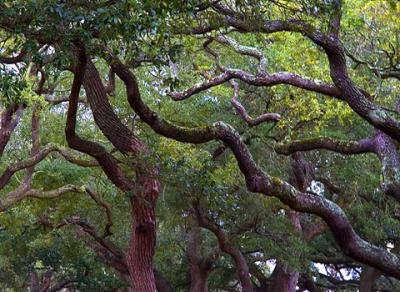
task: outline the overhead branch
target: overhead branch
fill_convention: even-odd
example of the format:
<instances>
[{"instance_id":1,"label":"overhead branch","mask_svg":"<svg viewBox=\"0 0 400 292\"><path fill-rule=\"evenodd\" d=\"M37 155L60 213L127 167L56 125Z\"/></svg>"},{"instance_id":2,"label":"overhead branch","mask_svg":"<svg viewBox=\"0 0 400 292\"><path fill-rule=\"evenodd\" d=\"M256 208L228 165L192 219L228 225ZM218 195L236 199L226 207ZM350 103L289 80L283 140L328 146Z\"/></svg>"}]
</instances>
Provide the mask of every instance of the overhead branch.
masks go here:
<instances>
[{"instance_id":1,"label":"overhead branch","mask_svg":"<svg viewBox=\"0 0 400 292\"><path fill-rule=\"evenodd\" d=\"M342 251L347 255L358 261L371 265L394 277L400 278L400 258L385 249L374 245L364 240L356 233L343 210L335 203L321 196L316 196L312 194L301 192L286 182L263 172L253 159L249 150L235 130L227 124L219 122L207 127L193 128L188 129L176 126L160 118L142 101L135 76L116 58L109 54L108 58L115 72L124 83L127 89L128 102L141 119L151 127L156 133L182 142L203 143L213 140L219 140L225 143L232 151L245 178L247 187L249 191L276 197L281 201L296 211L314 214L322 218L329 227Z\"/></svg>"},{"instance_id":2,"label":"overhead branch","mask_svg":"<svg viewBox=\"0 0 400 292\"><path fill-rule=\"evenodd\" d=\"M72 185L66 185L59 188L47 191L36 189L28 189L20 187L20 188L5 195L4 198L0 199L0 213L6 210L13 205L27 198L46 199L50 199L57 198L65 194L70 193L81 193L82 189L78 186Z\"/></svg>"},{"instance_id":3,"label":"overhead branch","mask_svg":"<svg viewBox=\"0 0 400 292\"><path fill-rule=\"evenodd\" d=\"M230 81L232 82L230 82L234 89L234 94L231 100L232 105L233 105L236 110L236 111L245 122L251 127L256 126L262 123L267 122L277 122L279 121L281 117L279 114L275 113L265 113L255 118L252 118L247 112L243 105L239 102L238 98L239 94L239 86L237 82L233 80Z\"/></svg>"},{"instance_id":4,"label":"overhead branch","mask_svg":"<svg viewBox=\"0 0 400 292\"><path fill-rule=\"evenodd\" d=\"M29 168L34 166L47 157L50 153L55 152L59 153L68 161L74 164L84 167L91 167L98 166L98 163L95 161L90 161L77 158L73 153L67 149L63 147L50 143L33 155L28 158L9 165L0 177L0 190L4 188L8 183L14 174L19 171L25 169Z\"/></svg>"},{"instance_id":5,"label":"overhead branch","mask_svg":"<svg viewBox=\"0 0 400 292\"><path fill-rule=\"evenodd\" d=\"M74 78L71 90L70 99L67 116L67 121L65 131L67 141L70 147L74 149L87 154L95 158L104 171L108 178L116 185L124 191L131 191L134 187L133 182L126 177L118 165L114 157L109 153L108 153L104 147L97 143L80 138L75 132L76 124L76 119L79 94L80 89L83 82L86 69L86 56L83 50L79 50L78 65L75 67Z\"/></svg>"},{"instance_id":6,"label":"overhead branch","mask_svg":"<svg viewBox=\"0 0 400 292\"><path fill-rule=\"evenodd\" d=\"M15 64L23 61L26 55L27 55L27 51L25 50L21 50L21 52L14 56L8 57L4 56L0 56L0 63L7 64Z\"/></svg>"},{"instance_id":7,"label":"overhead branch","mask_svg":"<svg viewBox=\"0 0 400 292\"><path fill-rule=\"evenodd\" d=\"M241 45L234 39L226 35L219 35L214 39L218 42L226 45L230 47L238 53L244 55L250 56L258 60L259 63L258 70L259 73L265 72L267 63L267 60L263 53L258 49L254 47Z\"/></svg>"},{"instance_id":8,"label":"overhead branch","mask_svg":"<svg viewBox=\"0 0 400 292\"><path fill-rule=\"evenodd\" d=\"M275 151L280 154L289 155L299 151L306 151L323 149L333 151L342 154L349 155L356 154L369 153L374 151L374 145L373 140L369 138L363 139L359 141L348 141L336 140L331 138L325 137L319 137L317 138L291 141L290 143L283 144L279 144L275 146Z\"/></svg>"},{"instance_id":9,"label":"overhead branch","mask_svg":"<svg viewBox=\"0 0 400 292\"><path fill-rule=\"evenodd\" d=\"M168 95L173 99L178 101L186 99L196 94L204 91L208 89L222 84L233 79L238 79L250 85L257 86L263 86L267 87L281 84L285 84L333 97L338 99L342 99L341 95L335 86L315 80L309 79L293 73L285 72L279 72L271 74L258 74L256 76L242 70L226 69L223 73L208 80L202 83L197 84L190 88L189 88L182 92L170 92Z\"/></svg>"},{"instance_id":10,"label":"overhead branch","mask_svg":"<svg viewBox=\"0 0 400 292\"><path fill-rule=\"evenodd\" d=\"M298 19L276 20L261 20L257 26L247 21L245 16L232 10L220 2L212 5L214 9L224 15L226 24L235 28L242 32L256 32L268 34L279 32L296 32L304 35L317 45L321 47L325 52L329 62L331 79L332 79L337 96L330 94L327 95L338 97L343 100L360 116L369 123L387 134L398 141L400 141L400 119L390 111L373 102L365 91L357 87L348 74L345 48L339 38L338 33L340 25L340 20L341 12L339 0L335 1L336 10L331 20L331 34L325 34L310 24ZM198 90L194 93L197 93L202 90ZM302 87L299 88L307 89Z\"/></svg>"},{"instance_id":11,"label":"overhead branch","mask_svg":"<svg viewBox=\"0 0 400 292\"><path fill-rule=\"evenodd\" d=\"M383 190L387 195L391 196L400 202L400 156L397 150L397 147L392 138L380 130L376 130L374 137L362 139L359 141L342 141L323 137L311 139L299 140L284 144L279 144L275 146L275 151L280 154L289 155L293 153L323 149L347 155L361 154L366 153L374 153L380 160L382 167L383 180L381 184ZM333 187L332 189L339 193L338 188ZM325 181L330 188L330 183Z\"/></svg>"}]
</instances>

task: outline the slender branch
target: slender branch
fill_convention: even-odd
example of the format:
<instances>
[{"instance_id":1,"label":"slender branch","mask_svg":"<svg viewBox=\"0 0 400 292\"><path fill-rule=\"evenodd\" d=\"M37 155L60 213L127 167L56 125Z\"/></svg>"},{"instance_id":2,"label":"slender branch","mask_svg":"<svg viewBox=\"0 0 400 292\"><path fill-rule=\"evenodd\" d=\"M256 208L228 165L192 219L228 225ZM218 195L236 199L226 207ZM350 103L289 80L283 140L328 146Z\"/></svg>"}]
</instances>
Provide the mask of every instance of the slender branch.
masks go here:
<instances>
[{"instance_id":1,"label":"slender branch","mask_svg":"<svg viewBox=\"0 0 400 292\"><path fill-rule=\"evenodd\" d=\"M66 185L57 189L46 191L35 189L29 189L20 187L16 190L9 193L4 198L0 200L0 212L3 212L13 205L29 197L39 199L51 199L56 198L68 193L80 193L83 191L80 187L73 185Z\"/></svg>"},{"instance_id":2,"label":"slender branch","mask_svg":"<svg viewBox=\"0 0 400 292\"><path fill-rule=\"evenodd\" d=\"M259 63L258 70L259 73L265 72L267 63L267 59L261 51L254 47L246 46L240 44L234 39L225 35L219 35L214 39L220 43L230 46L232 48L237 52L244 55L250 56L258 60Z\"/></svg>"},{"instance_id":3,"label":"slender branch","mask_svg":"<svg viewBox=\"0 0 400 292\"><path fill-rule=\"evenodd\" d=\"M259 74L256 76L242 70L226 69L223 73L208 80L202 83L197 84L190 88L182 92L171 92L168 94L173 100L180 101L188 98L195 94L199 93L208 89L224 83L232 79L238 79L248 84L256 86L272 86L281 84L285 84L333 97L340 99L342 99L341 94L335 86L318 81L306 78L296 74L287 72L279 72L268 75L266 74Z\"/></svg>"},{"instance_id":4,"label":"slender branch","mask_svg":"<svg viewBox=\"0 0 400 292\"><path fill-rule=\"evenodd\" d=\"M110 235L112 235L111 228L113 224L112 215L111 209L109 205L96 194L91 188L87 187L86 186L86 191L93 200L100 206L105 210L107 218L107 223L104 230L103 237L104 238Z\"/></svg>"},{"instance_id":5,"label":"slender branch","mask_svg":"<svg viewBox=\"0 0 400 292\"><path fill-rule=\"evenodd\" d=\"M50 143L36 153L32 156L24 160L15 163L8 166L5 170L0 177L0 190L4 188L8 183L13 175L18 171L29 168L34 166L47 157L50 153L54 152L58 152L68 161L74 164L84 167L91 167L98 166L98 163L95 161L91 161L83 160L78 158L67 149L63 147L55 145Z\"/></svg>"},{"instance_id":6,"label":"slender branch","mask_svg":"<svg viewBox=\"0 0 400 292\"><path fill-rule=\"evenodd\" d=\"M224 252L230 255L235 262L236 266L236 270L239 280L241 284L242 290L248 292L253 291L252 284L250 277L249 268L247 264L246 260L244 256L240 251L240 250L229 243L229 239L226 237L225 233L220 226L213 222L208 218L204 214L200 207L195 205L194 208L194 213L198 222L199 226L207 229L211 231L217 238L219 245L220 249Z\"/></svg>"},{"instance_id":7,"label":"slender branch","mask_svg":"<svg viewBox=\"0 0 400 292\"><path fill-rule=\"evenodd\" d=\"M246 123L251 127L256 126L264 122L275 122L279 121L281 117L279 114L275 113L265 113L255 118L252 118L247 112L243 105L238 101L239 91L239 86L237 82L233 80L230 81L232 82L230 82L234 89L234 94L231 101L232 105L233 105L237 112Z\"/></svg>"}]
</instances>

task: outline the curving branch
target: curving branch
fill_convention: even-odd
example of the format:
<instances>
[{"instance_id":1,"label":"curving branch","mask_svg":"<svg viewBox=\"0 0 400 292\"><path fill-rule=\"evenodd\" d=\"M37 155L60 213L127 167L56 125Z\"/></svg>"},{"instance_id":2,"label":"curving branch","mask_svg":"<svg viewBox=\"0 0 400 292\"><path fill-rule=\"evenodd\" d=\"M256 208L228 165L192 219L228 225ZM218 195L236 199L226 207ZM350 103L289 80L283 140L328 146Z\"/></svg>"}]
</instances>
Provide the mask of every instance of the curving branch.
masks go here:
<instances>
[{"instance_id":1,"label":"curving branch","mask_svg":"<svg viewBox=\"0 0 400 292\"><path fill-rule=\"evenodd\" d=\"M34 166L47 157L50 153L55 152L59 153L68 161L74 164L84 167L94 167L99 165L96 161L91 161L83 160L78 158L66 148L59 146L50 143L36 153L32 156L24 160L19 161L13 164L9 165L0 177L0 190L4 188L8 183L14 174L19 171L25 169L30 168Z\"/></svg>"},{"instance_id":2,"label":"curving branch","mask_svg":"<svg viewBox=\"0 0 400 292\"><path fill-rule=\"evenodd\" d=\"M57 189L46 191L35 189L31 189L24 187L20 187L16 190L9 193L2 199L0 199L0 212L3 212L13 205L27 198L46 199L50 199L57 198L65 194L74 192L77 193L82 193L82 188L74 185L66 185Z\"/></svg>"},{"instance_id":3,"label":"curving branch","mask_svg":"<svg viewBox=\"0 0 400 292\"><path fill-rule=\"evenodd\" d=\"M334 84L335 91L337 91L338 96L327 94L344 100L355 112L365 120L376 128L380 129L394 139L400 142L400 122L392 112L380 106L372 101L368 93L357 87L348 75L346 56L346 52L344 47L339 38L338 33L340 27L341 7L340 3L336 1L330 24L331 29L330 33L326 34L309 24L299 19L275 20L260 20L258 25L254 25L251 21L247 21L245 15L232 10L228 7L220 2L212 4L213 9L223 15L226 26L230 26L242 32L256 32L269 34L277 32L294 32L303 34L314 43L322 48L325 52L329 62L331 78ZM200 88L192 94L200 92ZM320 92L317 89L312 91ZM211 86L203 88L207 89ZM299 87L305 89L304 87L298 86Z\"/></svg>"},{"instance_id":4,"label":"curving branch","mask_svg":"<svg viewBox=\"0 0 400 292\"><path fill-rule=\"evenodd\" d=\"M108 53L108 58L115 72L124 83L127 89L128 102L141 119L151 127L155 132L178 141L194 143L203 143L213 140L219 140L225 143L232 151L245 178L247 187L249 191L275 197L296 211L314 214L322 218L329 227L336 241L344 253L356 260L377 268L393 277L400 278L400 258L383 248L374 245L364 240L356 233L343 210L335 203L325 198L308 193L301 192L286 182L266 174L260 168L254 161L250 152L235 130L221 122L216 123L211 126L189 129L177 127L162 119L142 102L135 76L116 58Z\"/></svg>"},{"instance_id":5,"label":"curving branch","mask_svg":"<svg viewBox=\"0 0 400 292\"><path fill-rule=\"evenodd\" d=\"M323 137L311 139L293 141L286 144L279 144L275 146L275 151L280 154L289 155L298 152L323 149L347 155L367 153L374 153L380 160L382 167L383 180L381 184L382 189L387 195L391 196L400 202L400 156L397 150L397 147L392 138L380 130L376 130L374 137L363 139L359 141L341 141ZM335 187L333 187L338 192L339 190ZM332 185L328 181L328 186Z\"/></svg>"},{"instance_id":6,"label":"curving branch","mask_svg":"<svg viewBox=\"0 0 400 292\"><path fill-rule=\"evenodd\" d=\"M272 86L281 84L285 84L333 97L340 99L342 99L341 93L339 91L334 85L327 84L320 81L309 79L293 73L285 72L280 72L269 74L264 73L256 75L256 76L242 70L232 69L226 69L223 73L208 80L202 83L197 84L190 88L182 92L171 92L167 94L176 101L184 100L196 94L231 80L232 79L238 79L250 85L259 86Z\"/></svg>"},{"instance_id":7,"label":"curving branch","mask_svg":"<svg viewBox=\"0 0 400 292\"><path fill-rule=\"evenodd\" d=\"M250 127L259 125L260 124L266 122L277 122L279 121L281 117L279 114L275 113L265 113L255 118L252 118L247 112L243 105L239 102L238 98L239 94L239 86L237 82L233 80L230 81L232 82L230 82L234 89L234 94L231 101L232 105L233 105L237 112L241 117Z\"/></svg>"},{"instance_id":8,"label":"curving branch","mask_svg":"<svg viewBox=\"0 0 400 292\"><path fill-rule=\"evenodd\" d=\"M234 50L240 54L250 56L258 60L259 64L258 68L258 72L261 73L265 72L267 63L267 59L261 51L254 47L241 45L234 39L225 35L219 35L214 39L218 42L229 46Z\"/></svg>"},{"instance_id":9,"label":"curving branch","mask_svg":"<svg viewBox=\"0 0 400 292\"><path fill-rule=\"evenodd\" d=\"M66 140L71 148L89 155L95 158L104 171L108 178L117 186L121 189L128 192L134 188L134 184L126 177L118 165L116 160L111 154L107 152L105 148L99 144L94 142L85 140L78 136L75 131L76 125L76 119L79 95L79 92L84 79L86 64L86 56L83 50L78 50L79 54L78 63L75 69L73 82L71 90L70 99L67 116L67 120L65 130Z\"/></svg>"},{"instance_id":10,"label":"curving branch","mask_svg":"<svg viewBox=\"0 0 400 292\"><path fill-rule=\"evenodd\" d=\"M59 153L65 160L73 164L83 167L98 167L99 165L99 163L95 160L90 160L82 159L80 158L67 148L61 146L57 146L56 150L55 151Z\"/></svg>"},{"instance_id":11,"label":"curving branch","mask_svg":"<svg viewBox=\"0 0 400 292\"><path fill-rule=\"evenodd\" d=\"M248 265L244 256L240 250L232 245L226 235L222 228L217 224L211 221L203 212L198 205L194 205L193 210L199 226L207 229L211 231L217 238L220 249L227 254L231 256L235 263L236 267L236 272L240 282L242 290L246 292L250 292L253 291L252 283L250 278L250 274Z\"/></svg>"},{"instance_id":12,"label":"curving branch","mask_svg":"<svg viewBox=\"0 0 400 292\"><path fill-rule=\"evenodd\" d=\"M15 64L23 61L26 55L27 55L27 52L24 48L21 52L16 55L11 57L1 56L0 57L0 63L7 64Z\"/></svg>"},{"instance_id":13,"label":"curving branch","mask_svg":"<svg viewBox=\"0 0 400 292\"><path fill-rule=\"evenodd\" d=\"M359 141L348 141L336 140L331 138L325 137L320 137L316 138L301 140L296 140L289 143L283 144L279 144L275 146L275 151L280 154L290 155L296 152L308 151L321 149L330 150L339 153L347 155L369 153L374 151L374 145L373 140L369 138L363 139Z\"/></svg>"},{"instance_id":14,"label":"curving branch","mask_svg":"<svg viewBox=\"0 0 400 292\"><path fill-rule=\"evenodd\" d=\"M113 224L112 215L111 209L109 205L96 194L90 187L86 187L85 189L86 191L89 195L96 203L97 204L105 210L107 218L107 223L104 229L104 232L102 237L104 238L108 236L112 235L111 228Z\"/></svg>"}]
</instances>

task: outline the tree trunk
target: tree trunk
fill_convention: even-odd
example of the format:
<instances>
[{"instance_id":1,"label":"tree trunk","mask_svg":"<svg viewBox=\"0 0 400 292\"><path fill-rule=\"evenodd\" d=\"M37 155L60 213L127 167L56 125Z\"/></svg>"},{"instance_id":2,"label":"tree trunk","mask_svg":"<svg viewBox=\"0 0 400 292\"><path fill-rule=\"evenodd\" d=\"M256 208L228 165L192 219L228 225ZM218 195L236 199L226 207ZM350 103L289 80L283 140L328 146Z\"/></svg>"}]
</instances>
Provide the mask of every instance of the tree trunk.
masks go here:
<instances>
[{"instance_id":1,"label":"tree trunk","mask_svg":"<svg viewBox=\"0 0 400 292\"><path fill-rule=\"evenodd\" d=\"M382 274L380 271L374 268L366 266L364 266L360 277L360 292L371 292L373 288L375 282Z\"/></svg>"},{"instance_id":2,"label":"tree trunk","mask_svg":"<svg viewBox=\"0 0 400 292\"><path fill-rule=\"evenodd\" d=\"M269 287L268 292L295 292L296 290L297 283L299 278L299 274L298 272L291 269L291 268L284 264L278 263L274 270L272 277L272 282Z\"/></svg>"},{"instance_id":3,"label":"tree trunk","mask_svg":"<svg viewBox=\"0 0 400 292\"><path fill-rule=\"evenodd\" d=\"M156 236L156 231L155 208L156 202L160 189L160 185L158 181L154 179L145 177L139 177L138 183L144 190L136 190L131 199L131 203L133 216L133 221L130 244L127 259L127 264L132 280L132 286L134 291L147 292L152 292L156 291L156 287L155 278L153 270L153 260Z\"/></svg>"},{"instance_id":4,"label":"tree trunk","mask_svg":"<svg viewBox=\"0 0 400 292\"><path fill-rule=\"evenodd\" d=\"M209 272L203 273L199 270L197 271L191 267L191 281L190 292L208 292L208 283L207 281Z\"/></svg>"}]
</instances>

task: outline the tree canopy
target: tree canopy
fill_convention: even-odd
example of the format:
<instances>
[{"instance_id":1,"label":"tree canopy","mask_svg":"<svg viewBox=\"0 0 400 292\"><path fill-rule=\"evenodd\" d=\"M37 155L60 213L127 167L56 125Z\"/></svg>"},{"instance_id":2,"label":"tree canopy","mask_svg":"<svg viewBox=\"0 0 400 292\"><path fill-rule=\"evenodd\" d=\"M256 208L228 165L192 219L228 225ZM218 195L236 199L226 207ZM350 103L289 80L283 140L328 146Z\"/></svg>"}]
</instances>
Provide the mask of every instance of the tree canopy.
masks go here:
<instances>
[{"instance_id":1,"label":"tree canopy","mask_svg":"<svg viewBox=\"0 0 400 292\"><path fill-rule=\"evenodd\" d=\"M187 0L183 1L111 0L0 0L0 289L6 291L134 291L138 292L207 291L400 291L400 86L400 2L393 0L261 0Z\"/></svg>"}]
</instances>

